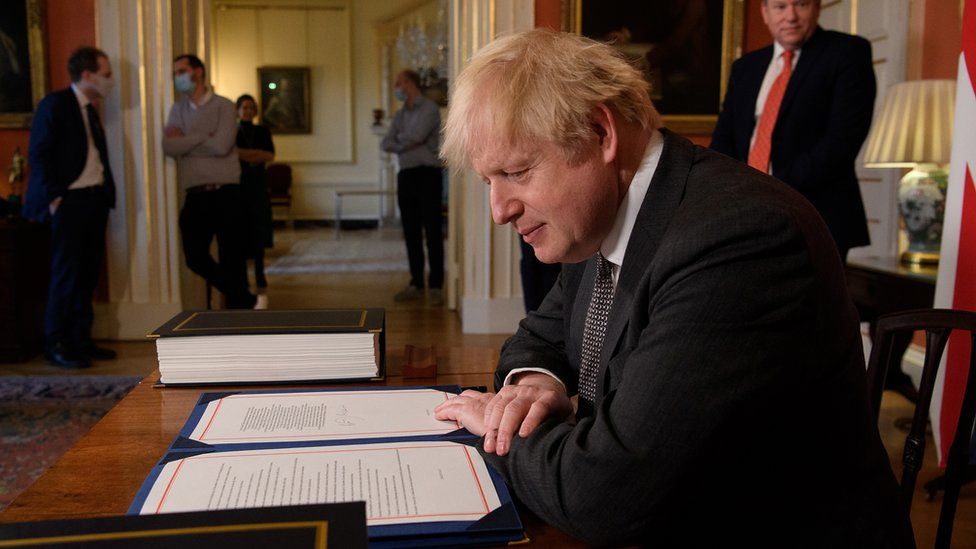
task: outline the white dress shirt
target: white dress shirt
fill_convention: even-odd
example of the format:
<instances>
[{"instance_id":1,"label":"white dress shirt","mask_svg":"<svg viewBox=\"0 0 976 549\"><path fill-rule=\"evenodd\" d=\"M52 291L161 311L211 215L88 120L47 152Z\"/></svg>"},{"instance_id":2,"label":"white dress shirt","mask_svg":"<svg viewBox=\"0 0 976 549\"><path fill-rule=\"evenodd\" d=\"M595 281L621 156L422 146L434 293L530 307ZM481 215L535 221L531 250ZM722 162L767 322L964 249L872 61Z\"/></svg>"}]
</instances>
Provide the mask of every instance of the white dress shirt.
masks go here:
<instances>
[{"instance_id":1,"label":"white dress shirt","mask_svg":"<svg viewBox=\"0 0 976 549\"><path fill-rule=\"evenodd\" d=\"M68 186L68 190L75 190L104 184L104 168L92 136L88 117L87 106L91 101L78 88L73 82L71 87L78 101L81 111L85 133L87 138L87 155L84 168L78 178Z\"/></svg>"},{"instance_id":2,"label":"white dress shirt","mask_svg":"<svg viewBox=\"0 0 976 549\"><path fill-rule=\"evenodd\" d=\"M755 122L753 131L750 141L749 150L751 151L756 138L760 118L770 90L783 68L784 62L782 55L785 50L779 43L774 41L773 46L773 55L764 77L757 99L755 107ZM801 53L801 49L797 49L793 51L793 56L791 64L791 71L795 70L796 65L799 59ZM768 173L772 174L772 162L770 161Z\"/></svg>"},{"instance_id":3,"label":"white dress shirt","mask_svg":"<svg viewBox=\"0 0 976 549\"><path fill-rule=\"evenodd\" d=\"M600 252L611 264L612 282L615 289L628 244L640 209L643 203L651 181L659 163L664 145L663 135L657 130L653 130L640 164L632 179L625 195L618 208L613 226L600 247ZM547 374L564 384L559 378L546 369L531 367L513 369L506 377L503 385L508 385L513 375L523 372L537 372Z\"/></svg>"}]
</instances>

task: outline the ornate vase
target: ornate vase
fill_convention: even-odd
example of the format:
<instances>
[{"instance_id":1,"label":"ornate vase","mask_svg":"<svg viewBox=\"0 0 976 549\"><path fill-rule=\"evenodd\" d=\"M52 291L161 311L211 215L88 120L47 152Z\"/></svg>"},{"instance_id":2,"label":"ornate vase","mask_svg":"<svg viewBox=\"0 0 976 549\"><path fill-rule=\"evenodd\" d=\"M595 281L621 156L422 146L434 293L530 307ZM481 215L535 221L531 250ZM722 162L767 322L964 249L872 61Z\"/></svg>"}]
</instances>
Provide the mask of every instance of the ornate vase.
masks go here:
<instances>
[{"instance_id":1,"label":"ornate vase","mask_svg":"<svg viewBox=\"0 0 976 549\"><path fill-rule=\"evenodd\" d=\"M945 208L945 198L949 174L945 168L934 164L919 164L901 179L898 195L899 212L908 238L908 247L901 255L901 262L911 264L938 264Z\"/></svg>"}]
</instances>

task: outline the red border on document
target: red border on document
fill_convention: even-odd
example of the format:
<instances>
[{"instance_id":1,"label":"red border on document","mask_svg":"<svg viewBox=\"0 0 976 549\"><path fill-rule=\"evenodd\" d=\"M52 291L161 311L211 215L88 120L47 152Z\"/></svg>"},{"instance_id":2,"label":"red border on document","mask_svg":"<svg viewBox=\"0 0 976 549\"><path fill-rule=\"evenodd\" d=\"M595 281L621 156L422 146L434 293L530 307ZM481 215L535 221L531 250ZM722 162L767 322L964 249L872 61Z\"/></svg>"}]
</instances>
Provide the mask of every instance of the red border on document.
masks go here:
<instances>
[{"instance_id":1,"label":"red border on document","mask_svg":"<svg viewBox=\"0 0 976 549\"><path fill-rule=\"evenodd\" d=\"M274 455L345 453L356 451L377 451L410 450L449 447L457 448L462 451L468 462L470 472L481 497L484 511L424 514L383 517L367 517L368 519L383 520L390 520L446 516L483 516L491 511L488 505L483 485L475 469L467 446L460 444L449 443L445 444L414 446L389 446L381 448L364 448L336 450L321 449L301 451L274 452ZM160 513L163 505L176 478L185 462L192 459L196 460L235 457L269 456L265 453L259 454L236 453L232 457L222 453L212 454L212 453L182 459L171 477L154 513Z\"/></svg>"}]
</instances>

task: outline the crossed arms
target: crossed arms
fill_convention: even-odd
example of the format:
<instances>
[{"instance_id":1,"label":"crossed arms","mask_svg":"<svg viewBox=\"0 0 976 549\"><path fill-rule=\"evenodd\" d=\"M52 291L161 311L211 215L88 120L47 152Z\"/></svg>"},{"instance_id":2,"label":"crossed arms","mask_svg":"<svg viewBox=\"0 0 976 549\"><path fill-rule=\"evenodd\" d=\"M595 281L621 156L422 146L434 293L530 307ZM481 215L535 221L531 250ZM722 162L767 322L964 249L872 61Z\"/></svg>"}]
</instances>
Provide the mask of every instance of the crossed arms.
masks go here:
<instances>
[{"instance_id":1,"label":"crossed arms","mask_svg":"<svg viewBox=\"0 0 976 549\"><path fill-rule=\"evenodd\" d=\"M222 157L231 153L236 143L237 129L233 103L227 102L221 104L217 124L208 132L198 130L194 131L189 131L178 113L175 104L170 110L166 126L164 130L163 147L164 153L169 156L211 156Z\"/></svg>"},{"instance_id":2,"label":"crossed arms","mask_svg":"<svg viewBox=\"0 0 976 549\"><path fill-rule=\"evenodd\" d=\"M431 103L425 102L417 105L417 111L411 124L407 124L405 120L407 115L405 106L398 111L388 132L381 143L382 150L389 153L404 153L424 145L432 132L438 131L440 124L440 118L436 107Z\"/></svg>"}]
</instances>

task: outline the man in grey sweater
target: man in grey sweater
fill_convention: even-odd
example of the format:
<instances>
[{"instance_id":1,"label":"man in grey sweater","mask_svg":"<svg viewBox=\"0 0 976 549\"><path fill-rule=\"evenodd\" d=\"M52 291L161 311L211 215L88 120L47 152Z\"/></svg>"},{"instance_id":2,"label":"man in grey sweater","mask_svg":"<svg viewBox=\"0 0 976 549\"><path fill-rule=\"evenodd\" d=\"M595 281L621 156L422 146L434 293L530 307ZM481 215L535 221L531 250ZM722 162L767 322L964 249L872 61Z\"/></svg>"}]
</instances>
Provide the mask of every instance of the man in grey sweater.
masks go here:
<instances>
[{"instance_id":1,"label":"man in grey sweater","mask_svg":"<svg viewBox=\"0 0 976 549\"><path fill-rule=\"evenodd\" d=\"M206 85L205 66L197 56L185 54L176 58L174 65L175 86L182 96L170 109L163 139L164 153L178 160L181 184L186 196L179 220L187 266L224 294L228 308L266 308L266 302L260 303L248 289L244 235L246 220L240 189L240 169L236 145L237 124L234 104L229 99L217 95ZM219 263L210 255L210 244L217 236Z\"/></svg>"},{"instance_id":2,"label":"man in grey sweater","mask_svg":"<svg viewBox=\"0 0 976 549\"><path fill-rule=\"evenodd\" d=\"M437 105L422 94L419 74L406 69L397 75L395 94L404 105L396 114L389 130L381 144L383 150L398 155L397 193L411 276L409 285L393 297L398 301L419 299L425 286L423 241L426 237L429 266L429 299L431 305L443 305L442 289L444 274L442 191L443 178L439 152L440 117Z\"/></svg>"}]
</instances>

